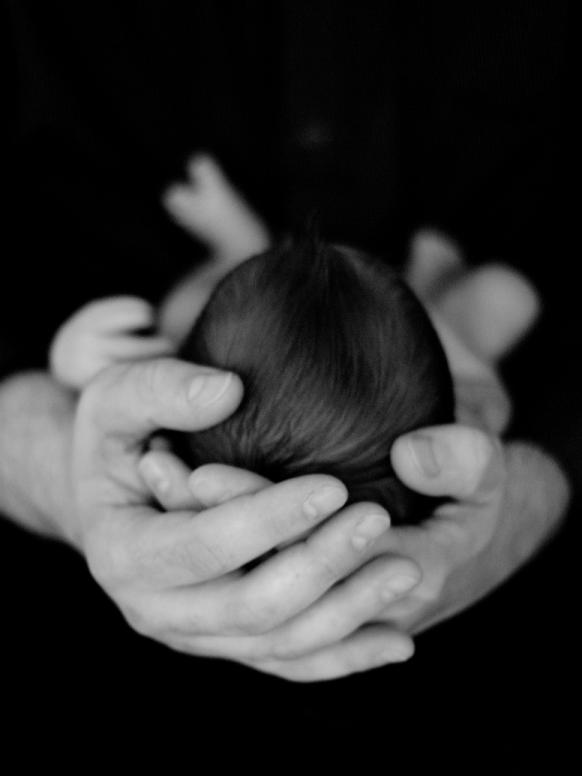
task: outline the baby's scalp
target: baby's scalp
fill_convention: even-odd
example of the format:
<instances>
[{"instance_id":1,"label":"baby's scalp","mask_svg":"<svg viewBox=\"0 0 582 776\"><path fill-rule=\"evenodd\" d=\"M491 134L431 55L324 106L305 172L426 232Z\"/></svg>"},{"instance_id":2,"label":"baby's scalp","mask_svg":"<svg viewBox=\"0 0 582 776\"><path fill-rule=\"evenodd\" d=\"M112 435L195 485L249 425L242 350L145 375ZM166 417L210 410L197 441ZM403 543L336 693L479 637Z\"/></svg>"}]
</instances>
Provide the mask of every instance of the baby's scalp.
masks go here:
<instances>
[{"instance_id":1,"label":"baby's scalp","mask_svg":"<svg viewBox=\"0 0 582 776\"><path fill-rule=\"evenodd\" d=\"M382 262L352 248L327 244L318 237L309 234L298 239L290 239L242 263L219 283L180 349L181 358L238 373L246 387L243 401L234 415L218 426L190 436L174 436L177 451L191 467L215 461L249 469L273 481L310 473L329 473L346 483L351 501L374 500L386 507L394 522L416 522L434 508L434 501L413 493L395 478L390 462L389 451L395 438L418 427L452 422L454 407L452 381L442 347L424 308L395 271Z\"/></svg>"}]
</instances>

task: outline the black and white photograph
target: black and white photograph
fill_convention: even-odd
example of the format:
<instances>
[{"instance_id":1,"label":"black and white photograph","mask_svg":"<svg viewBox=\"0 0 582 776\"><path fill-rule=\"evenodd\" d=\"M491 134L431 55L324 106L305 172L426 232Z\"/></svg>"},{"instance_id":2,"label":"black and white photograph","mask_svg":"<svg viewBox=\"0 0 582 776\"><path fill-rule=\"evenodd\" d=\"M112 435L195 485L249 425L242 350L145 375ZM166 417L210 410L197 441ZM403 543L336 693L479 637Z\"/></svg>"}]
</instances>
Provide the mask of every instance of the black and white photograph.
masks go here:
<instances>
[{"instance_id":1,"label":"black and white photograph","mask_svg":"<svg viewBox=\"0 0 582 776\"><path fill-rule=\"evenodd\" d=\"M1 0L0 35L3 87L0 348L0 546L3 748L19 747L18 774L35 754L52 768L74 755L78 774L121 751L146 761L157 750L186 758L192 769L262 768L283 773L296 755L318 771L313 755L341 763L348 752L381 773L402 765L412 774L428 767L472 775L490 757L502 773L527 773L548 754L555 774L571 772L578 700L577 619L573 524L579 517L582 479L582 304L574 209L573 83L568 50L572 11L567 0L480 2L281 0L132 0Z\"/></svg>"}]
</instances>

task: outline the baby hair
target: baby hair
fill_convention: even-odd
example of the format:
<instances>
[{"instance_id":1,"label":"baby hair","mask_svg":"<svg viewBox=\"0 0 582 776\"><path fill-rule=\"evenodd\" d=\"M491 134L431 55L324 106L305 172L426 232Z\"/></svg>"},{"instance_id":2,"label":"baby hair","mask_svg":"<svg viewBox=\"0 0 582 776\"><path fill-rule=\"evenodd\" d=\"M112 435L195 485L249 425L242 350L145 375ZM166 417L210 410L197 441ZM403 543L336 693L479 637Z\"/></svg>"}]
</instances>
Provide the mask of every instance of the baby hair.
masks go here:
<instances>
[{"instance_id":1,"label":"baby hair","mask_svg":"<svg viewBox=\"0 0 582 776\"><path fill-rule=\"evenodd\" d=\"M181 347L180 358L232 371L241 377L246 392L238 410L219 426L194 434L178 436L177 451L193 467L213 461L252 470L273 481L311 473L326 473L341 479L348 489L350 502L372 500L386 507L394 524L419 522L435 507L435 500L415 494L397 479L390 464L390 448L396 437L419 427L453 422L454 402L452 380L441 344L424 308L398 274L386 264L353 248L328 244L312 233L284 242L243 262L220 282Z\"/></svg>"}]
</instances>

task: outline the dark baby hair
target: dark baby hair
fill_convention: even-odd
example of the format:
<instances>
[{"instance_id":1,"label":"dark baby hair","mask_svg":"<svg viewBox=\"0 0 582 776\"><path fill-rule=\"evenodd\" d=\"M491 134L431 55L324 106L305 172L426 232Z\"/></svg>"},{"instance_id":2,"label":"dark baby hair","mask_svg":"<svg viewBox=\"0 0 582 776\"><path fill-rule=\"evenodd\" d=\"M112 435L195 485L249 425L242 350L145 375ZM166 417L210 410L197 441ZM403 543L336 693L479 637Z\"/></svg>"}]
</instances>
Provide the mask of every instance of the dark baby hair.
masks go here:
<instances>
[{"instance_id":1,"label":"dark baby hair","mask_svg":"<svg viewBox=\"0 0 582 776\"><path fill-rule=\"evenodd\" d=\"M454 406L452 382L444 352L424 308L392 268L355 249L327 244L311 236L287 241L242 263L221 281L188 335L179 354L182 359L234 371L241 377L246 391L241 406L229 419L214 428L180 437L178 451L192 467L215 461L249 469L275 481L310 473L328 473L344 481L351 501L373 500L386 507L394 524L420 521L435 505L435 500L415 494L396 479L388 456L395 437L421 426L452 422Z\"/></svg>"}]
</instances>

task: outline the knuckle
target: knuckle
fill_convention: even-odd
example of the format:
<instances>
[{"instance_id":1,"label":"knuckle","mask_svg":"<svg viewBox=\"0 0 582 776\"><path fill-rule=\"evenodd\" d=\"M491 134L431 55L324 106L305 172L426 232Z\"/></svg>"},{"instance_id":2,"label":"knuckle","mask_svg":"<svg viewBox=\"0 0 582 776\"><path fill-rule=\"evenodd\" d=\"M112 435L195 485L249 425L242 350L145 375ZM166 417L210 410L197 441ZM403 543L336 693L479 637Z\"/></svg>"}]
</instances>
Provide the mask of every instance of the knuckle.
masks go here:
<instances>
[{"instance_id":1,"label":"knuckle","mask_svg":"<svg viewBox=\"0 0 582 776\"><path fill-rule=\"evenodd\" d=\"M268 656L275 659L286 661L297 660L303 657L305 652L305 648L303 648L298 644L292 641L288 637L284 640L280 640L272 644L270 647Z\"/></svg>"},{"instance_id":2,"label":"knuckle","mask_svg":"<svg viewBox=\"0 0 582 776\"><path fill-rule=\"evenodd\" d=\"M204 633L204 619L199 615L194 613L190 613L182 618L178 625L174 625L174 629L179 631L184 634L186 634L191 637L200 635Z\"/></svg>"},{"instance_id":3,"label":"knuckle","mask_svg":"<svg viewBox=\"0 0 582 776\"><path fill-rule=\"evenodd\" d=\"M427 589L426 598L431 602L435 602L440 598L445 586L446 574L441 570L440 572L435 574L430 585Z\"/></svg>"},{"instance_id":4,"label":"knuckle","mask_svg":"<svg viewBox=\"0 0 582 776\"><path fill-rule=\"evenodd\" d=\"M309 522L299 507L290 509L286 509L273 507L270 511L269 518L267 525L270 538L273 544L277 546L295 543L301 540L307 534ZM252 496L244 497L249 508L253 505ZM312 531L312 526L309 527Z\"/></svg>"},{"instance_id":5,"label":"knuckle","mask_svg":"<svg viewBox=\"0 0 582 776\"><path fill-rule=\"evenodd\" d=\"M142 374L138 384L142 399L148 403L163 392L165 383L167 383L166 376L167 364L161 359L155 359L142 363Z\"/></svg>"},{"instance_id":6,"label":"knuckle","mask_svg":"<svg viewBox=\"0 0 582 776\"><path fill-rule=\"evenodd\" d=\"M290 538L290 536L288 515L278 515L274 513L268 524L269 535L272 542L275 546L283 546L287 543L291 543L295 540ZM250 497L246 496L241 498L241 502L245 505L250 502Z\"/></svg>"},{"instance_id":7,"label":"knuckle","mask_svg":"<svg viewBox=\"0 0 582 776\"><path fill-rule=\"evenodd\" d=\"M173 561L194 573L196 577L201 579L221 576L229 570L228 559L223 549L203 540L186 542L175 547L173 551Z\"/></svg>"},{"instance_id":8,"label":"knuckle","mask_svg":"<svg viewBox=\"0 0 582 776\"><path fill-rule=\"evenodd\" d=\"M344 673L349 674L364 670L370 666L370 659L367 652L361 653L357 650L350 649L346 649L341 658L341 667Z\"/></svg>"},{"instance_id":9,"label":"knuckle","mask_svg":"<svg viewBox=\"0 0 582 776\"><path fill-rule=\"evenodd\" d=\"M82 392L79 399L77 414L94 419L98 419L109 413L111 404L109 398L112 393L115 389L121 377L128 367L121 364L107 366L107 367L99 371L87 385Z\"/></svg>"},{"instance_id":10,"label":"knuckle","mask_svg":"<svg viewBox=\"0 0 582 776\"><path fill-rule=\"evenodd\" d=\"M210 579L221 576L228 571L226 560L222 552L200 539L190 537L187 541L173 539L159 541L156 536L151 536L147 532L133 540L129 548L120 550L119 566L121 570L132 574L137 578L153 581L167 579L169 573L173 578L177 575L192 584L198 584Z\"/></svg>"},{"instance_id":11,"label":"knuckle","mask_svg":"<svg viewBox=\"0 0 582 776\"><path fill-rule=\"evenodd\" d=\"M311 562L314 574L322 586L327 587L334 583L343 575L344 571L341 561L320 548L314 547L311 556Z\"/></svg>"},{"instance_id":12,"label":"knuckle","mask_svg":"<svg viewBox=\"0 0 582 776\"><path fill-rule=\"evenodd\" d=\"M129 564L128 554L125 546L117 542L109 542L102 540L96 540L92 549L87 551L86 558L89 570L94 579L103 587L108 589L116 588L122 584L127 577Z\"/></svg>"},{"instance_id":13,"label":"knuckle","mask_svg":"<svg viewBox=\"0 0 582 776\"><path fill-rule=\"evenodd\" d=\"M492 437L484 436L481 441L481 447L477 454L477 464L475 468L475 481L472 483L474 491L479 493L486 497L498 490L500 486L504 483L506 475L506 470L505 455L503 447L500 441Z\"/></svg>"},{"instance_id":14,"label":"knuckle","mask_svg":"<svg viewBox=\"0 0 582 776\"><path fill-rule=\"evenodd\" d=\"M467 531L466 526L463 521L453 517L448 519L442 518L433 533L433 537L435 543L446 556L449 553L458 553L465 543L467 536Z\"/></svg>"},{"instance_id":15,"label":"knuckle","mask_svg":"<svg viewBox=\"0 0 582 776\"><path fill-rule=\"evenodd\" d=\"M133 554L134 565L145 575L152 576L158 573L163 577L168 570L176 572L184 572L186 578L191 578L194 574L194 579L199 582L206 577L214 576L216 572L212 557L204 551L204 546L191 542L164 544L158 546L135 548Z\"/></svg>"},{"instance_id":16,"label":"knuckle","mask_svg":"<svg viewBox=\"0 0 582 776\"><path fill-rule=\"evenodd\" d=\"M146 616L142 609L138 605L125 603L122 608L122 612L125 619L129 626L139 635L151 637L164 630L161 624L153 622L151 616Z\"/></svg>"},{"instance_id":17,"label":"knuckle","mask_svg":"<svg viewBox=\"0 0 582 776\"><path fill-rule=\"evenodd\" d=\"M440 599L445 586L447 575L442 567L438 569L434 569L428 580L420 586L418 590L414 592L414 597L424 604L432 604Z\"/></svg>"},{"instance_id":18,"label":"knuckle","mask_svg":"<svg viewBox=\"0 0 582 776\"><path fill-rule=\"evenodd\" d=\"M232 622L234 628L237 633L248 636L255 636L262 635L272 629L277 624L277 608L271 603L264 601L250 603L246 598L238 601L236 606L233 611Z\"/></svg>"},{"instance_id":19,"label":"knuckle","mask_svg":"<svg viewBox=\"0 0 582 776\"><path fill-rule=\"evenodd\" d=\"M176 379L175 364L170 357L161 355L149 358L133 365L136 372L135 386L136 398L146 412L148 408L158 406L161 402L166 406L182 406L185 395L183 381Z\"/></svg>"}]
</instances>

